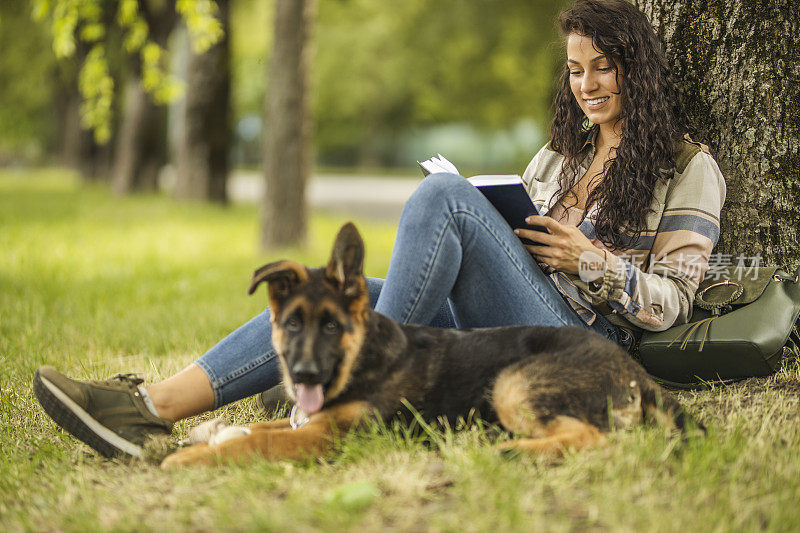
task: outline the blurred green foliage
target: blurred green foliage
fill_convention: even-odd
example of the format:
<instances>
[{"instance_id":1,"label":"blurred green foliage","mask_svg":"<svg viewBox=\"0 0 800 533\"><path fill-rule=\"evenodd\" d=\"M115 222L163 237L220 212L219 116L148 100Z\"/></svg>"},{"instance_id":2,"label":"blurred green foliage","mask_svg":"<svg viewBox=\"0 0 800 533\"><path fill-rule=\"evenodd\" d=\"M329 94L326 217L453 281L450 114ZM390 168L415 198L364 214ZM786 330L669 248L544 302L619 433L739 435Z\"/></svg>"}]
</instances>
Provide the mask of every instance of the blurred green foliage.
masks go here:
<instances>
[{"instance_id":1,"label":"blurred green foliage","mask_svg":"<svg viewBox=\"0 0 800 533\"><path fill-rule=\"evenodd\" d=\"M264 89L273 32L273 0L233 0L231 14L231 31L230 42L232 58L232 100L234 115L238 120L247 115L261 115L264 103Z\"/></svg>"},{"instance_id":2,"label":"blurred green foliage","mask_svg":"<svg viewBox=\"0 0 800 533\"><path fill-rule=\"evenodd\" d=\"M422 0L406 0L389 4L375 0L320 0L315 36L316 46L313 75L316 144L320 164L383 166L413 162L406 154L415 150L416 157L427 157L427 151L419 151L420 140L440 136L427 133L432 126L457 123L463 138L468 130L471 145L485 142L488 134L500 131L489 143L506 148L503 141L510 136L517 142L526 142L515 133L533 123L538 129L537 142L526 148L527 156L505 157L506 164L517 165L539 147L535 145L546 132L557 61L562 54L553 22L558 11L566 2L553 0L513 1L481 0L443 0L433 3ZM267 51L270 36L269 10L261 14L250 9L252 2L236 2L233 25L236 117L260 114L262 85L240 83L254 67L261 50ZM426 150L441 150L439 143ZM501 151L516 153L515 146Z\"/></svg>"},{"instance_id":3,"label":"blurred green foliage","mask_svg":"<svg viewBox=\"0 0 800 533\"><path fill-rule=\"evenodd\" d=\"M499 160L522 161L508 142L538 143L546 133L557 62L562 54L554 26L555 17L564 0L405 0L396 3L379 0L318 0L312 87L316 145L320 164L382 166L408 163L410 152L421 158L429 155L422 146L457 126L460 138L470 138L470 147L484 142ZM76 67L65 60L56 65L53 49L67 55L73 50L75 33L90 45L81 79L82 93L90 98L83 119L97 128L111 123L113 83L108 73L120 69L114 46L140 54L144 67L144 76L157 100L170 101L178 94L177 84L161 71L166 51L147 41L147 27L136 9L136 0L121 0L115 9L116 38L93 11L99 0L37 0L40 18L49 13L51 35L45 25L30 22L31 9L21 0L0 3L0 43L6 52L0 59L0 75L5 81L0 87L0 151L20 151L26 145L40 145L46 152L54 147L52 116L47 111L59 94L58 70ZM237 150L249 142L249 157L238 157L237 161L256 165L261 149L260 134L265 126L261 120L272 36L273 0L232 0L232 90L234 119L238 126ZM210 20L213 9L203 0L178 0L177 6L187 26L206 39L193 39L194 45L206 46L219 35ZM540 146L531 146L523 150L531 154ZM426 150L443 150L439 143Z\"/></svg>"},{"instance_id":4,"label":"blurred green foliage","mask_svg":"<svg viewBox=\"0 0 800 533\"><path fill-rule=\"evenodd\" d=\"M55 132L52 127L55 84L58 74L55 57L50 46L46 29L32 20L28 3L23 0L10 0L0 2L0 62L0 162L10 159L12 153L30 159L40 156L42 152L52 149L55 143Z\"/></svg>"},{"instance_id":5,"label":"blurred green foliage","mask_svg":"<svg viewBox=\"0 0 800 533\"><path fill-rule=\"evenodd\" d=\"M316 111L321 123L326 125L341 122L372 126L389 122L398 126L466 121L489 128L506 127L523 116L544 120L552 79L553 51L550 45L556 38L553 22L559 4L550 0L499 1L495 0L440 0L434 3L424 0L406 0L389 4L373 0L323 0L320 5L317 41L318 49L315 63L317 91Z\"/></svg>"},{"instance_id":6,"label":"blurred green foliage","mask_svg":"<svg viewBox=\"0 0 800 533\"><path fill-rule=\"evenodd\" d=\"M79 89L84 98L81 115L83 125L93 130L97 141L104 144L111 138L114 86L106 51L107 28L118 30L123 34L123 45L126 52L140 55L142 85L156 103L165 104L174 101L182 94L183 86L169 71L164 49L150 38L147 18L170 16L165 11L173 8L168 0L120 0L110 3L103 0L32 0L34 19L50 24L53 50L58 58L73 58L80 43L89 46L89 52L78 61L81 65ZM196 51L205 51L222 36L221 23L214 17L217 7L213 0L176 0L174 9L181 15L189 30Z\"/></svg>"},{"instance_id":7,"label":"blurred green foliage","mask_svg":"<svg viewBox=\"0 0 800 533\"><path fill-rule=\"evenodd\" d=\"M217 6L213 1L205 0L176 0L176 10L183 18L192 38L192 44L193 50L197 53L201 53L207 50L212 46L222 37L223 31L222 26L215 16L217 12Z\"/></svg>"},{"instance_id":8,"label":"blurred green foliage","mask_svg":"<svg viewBox=\"0 0 800 533\"><path fill-rule=\"evenodd\" d=\"M474 127L473 140L482 139L487 131L502 131L512 135L520 124L535 124L542 132L547 129L556 65L561 53L553 20L566 2L555 0L455 0L386 2L379 0L319 0L315 37L316 46L313 69L315 139L320 163L382 166L409 162L397 155L419 144L413 141L420 131L435 125L457 123ZM232 39L234 55L234 115L238 118L261 114L264 87L262 77L271 39L271 2L239 0L234 4Z\"/></svg>"}]
</instances>

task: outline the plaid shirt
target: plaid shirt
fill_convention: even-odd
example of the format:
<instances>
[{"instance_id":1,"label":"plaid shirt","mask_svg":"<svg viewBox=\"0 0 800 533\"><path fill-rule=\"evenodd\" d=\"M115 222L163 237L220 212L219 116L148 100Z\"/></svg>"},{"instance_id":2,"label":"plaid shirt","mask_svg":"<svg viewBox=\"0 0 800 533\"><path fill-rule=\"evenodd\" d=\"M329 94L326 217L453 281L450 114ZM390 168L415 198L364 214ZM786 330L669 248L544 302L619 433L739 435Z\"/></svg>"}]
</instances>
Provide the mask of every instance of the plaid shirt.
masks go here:
<instances>
[{"instance_id":1,"label":"plaid shirt","mask_svg":"<svg viewBox=\"0 0 800 533\"><path fill-rule=\"evenodd\" d=\"M559 187L558 178L565 157L546 146L539 151L528 166L523 176L527 190L540 214L552 216L563 223L575 225L600 249L606 250L606 269L601 280L590 283L584 282L578 276L556 271L543 265L564 297L587 324L592 324L599 312L614 324L659 332L690 320L695 291L708 269L709 256L718 239L720 231L720 211L726 195L725 181L716 163L705 146L690 140L687 135L677 154L677 170L671 178L656 185L651 206L653 210L646 218L646 228L635 242L631 242L626 249L612 252L596 237L593 220L596 215L596 205L590 208L584 218L582 210L573 207L566 210L560 205L553 205ZM585 153L576 179L584 175L594 156L594 138L591 134L583 149Z\"/></svg>"}]
</instances>

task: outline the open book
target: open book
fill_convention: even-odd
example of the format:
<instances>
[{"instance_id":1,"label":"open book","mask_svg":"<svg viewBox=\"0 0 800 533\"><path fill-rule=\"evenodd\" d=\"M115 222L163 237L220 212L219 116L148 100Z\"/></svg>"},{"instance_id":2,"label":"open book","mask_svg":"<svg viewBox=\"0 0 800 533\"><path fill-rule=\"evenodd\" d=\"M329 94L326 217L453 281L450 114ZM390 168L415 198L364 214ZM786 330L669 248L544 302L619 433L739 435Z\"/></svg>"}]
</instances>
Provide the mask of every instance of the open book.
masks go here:
<instances>
[{"instance_id":1,"label":"open book","mask_svg":"<svg viewBox=\"0 0 800 533\"><path fill-rule=\"evenodd\" d=\"M519 175L477 175L466 179L483 194L513 229L519 228L546 231L544 227L528 225L525 220L528 216L539 214L527 192ZM442 172L459 174L457 168L439 153L435 157L418 163L425 175ZM523 244L537 244L527 239L521 238Z\"/></svg>"}]
</instances>

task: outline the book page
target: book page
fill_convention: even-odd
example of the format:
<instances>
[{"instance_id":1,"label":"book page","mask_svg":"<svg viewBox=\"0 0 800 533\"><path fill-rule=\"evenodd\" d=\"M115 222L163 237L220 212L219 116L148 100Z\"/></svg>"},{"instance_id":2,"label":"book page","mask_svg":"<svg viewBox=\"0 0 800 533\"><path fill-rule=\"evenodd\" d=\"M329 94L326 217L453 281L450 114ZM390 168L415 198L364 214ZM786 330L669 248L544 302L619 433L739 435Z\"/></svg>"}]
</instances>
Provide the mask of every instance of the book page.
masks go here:
<instances>
[{"instance_id":1,"label":"book page","mask_svg":"<svg viewBox=\"0 0 800 533\"><path fill-rule=\"evenodd\" d=\"M444 172L455 174L459 174L458 169L448 160L440 154L425 161L417 163L429 174Z\"/></svg>"},{"instance_id":2,"label":"book page","mask_svg":"<svg viewBox=\"0 0 800 533\"><path fill-rule=\"evenodd\" d=\"M477 187L499 185L511 185L519 183L523 183L520 175L476 175L467 179L473 185Z\"/></svg>"}]
</instances>

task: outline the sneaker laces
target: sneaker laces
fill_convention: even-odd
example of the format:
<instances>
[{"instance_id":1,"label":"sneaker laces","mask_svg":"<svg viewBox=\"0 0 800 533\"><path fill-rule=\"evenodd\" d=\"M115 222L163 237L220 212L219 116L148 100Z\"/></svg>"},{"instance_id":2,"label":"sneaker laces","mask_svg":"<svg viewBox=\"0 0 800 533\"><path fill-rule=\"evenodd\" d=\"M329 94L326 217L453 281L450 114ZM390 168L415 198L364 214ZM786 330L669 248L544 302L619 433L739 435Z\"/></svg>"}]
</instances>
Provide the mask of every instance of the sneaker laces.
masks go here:
<instances>
[{"instance_id":1,"label":"sneaker laces","mask_svg":"<svg viewBox=\"0 0 800 533\"><path fill-rule=\"evenodd\" d=\"M122 382L127 383L133 386L137 386L145 382L142 374L138 373L119 373L112 376L108 379L99 383Z\"/></svg>"}]
</instances>

